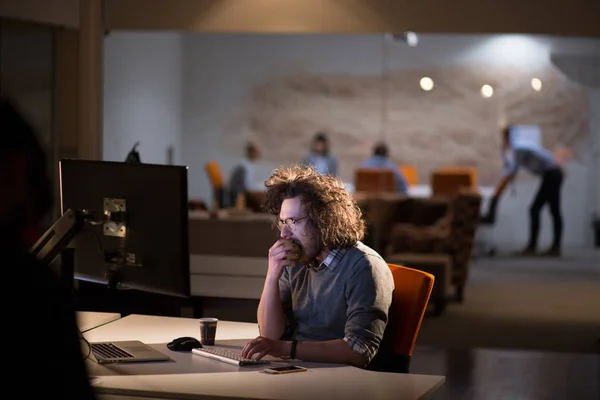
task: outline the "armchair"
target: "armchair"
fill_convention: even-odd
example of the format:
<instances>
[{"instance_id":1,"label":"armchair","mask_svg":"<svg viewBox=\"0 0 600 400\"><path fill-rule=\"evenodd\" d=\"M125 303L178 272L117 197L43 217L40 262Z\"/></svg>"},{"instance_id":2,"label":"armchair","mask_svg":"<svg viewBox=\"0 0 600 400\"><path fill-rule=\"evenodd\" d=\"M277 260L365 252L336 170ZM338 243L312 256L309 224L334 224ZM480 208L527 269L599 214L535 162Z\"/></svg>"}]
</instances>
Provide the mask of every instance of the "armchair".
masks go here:
<instances>
[{"instance_id":1,"label":"armchair","mask_svg":"<svg viewBox=\"0 0 600 400\"><path fill-rule=\"evenodd\" d=\"M389 244L385 253L387 258L401 259L400 253L435 254L446 254L450 256L452 263L451 283L456 287L456 299L462 302L464 294L464 287L467 281L470 263L474 249L475 235L480 218L481 194L472 191L462 190L457 195L451 199L446 214L431 225L425 226L420 226L410 223L395 223L391 228Z\"/></svg>"}]
</instances>

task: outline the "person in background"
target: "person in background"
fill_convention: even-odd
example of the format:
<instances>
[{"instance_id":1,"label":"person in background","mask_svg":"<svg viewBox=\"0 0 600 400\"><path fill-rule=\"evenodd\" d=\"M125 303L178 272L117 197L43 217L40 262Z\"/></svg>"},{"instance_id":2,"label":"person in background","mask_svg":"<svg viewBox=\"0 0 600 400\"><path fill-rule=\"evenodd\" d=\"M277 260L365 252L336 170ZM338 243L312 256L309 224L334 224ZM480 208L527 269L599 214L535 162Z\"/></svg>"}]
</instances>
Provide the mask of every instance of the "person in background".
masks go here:
<instances>
[{"instance_id":1,"label":"person in background","mask_svg":"<svg viewBox=\"0 0 600 400\"><path fill-rule=\"evenodd\" d=\"M233 170L230 176L228 184L229 198L229 206L233 206L235 203L238 195L247 192L247 191L264 190L264 182L259 182L256 177L256 162L261 156L259 149L254 143L248 142L245 148L245 157Z\"/></svg>"},{"instance_id":2,"label":"person in background","mask_svg":"<svg viewBox=\"0 0 600 400\"><path fill-rule=\"evenodd\" d=\"M393 277L387 264L379 254L361 242L364 236L365 224L361 211L352 196L344 187L343 182L334 176L321 174L310 166L301 165L276 169L266 183L266 210L275 217L281 238L269 249L267 274L257 313L260 336L248 342L242 351L244 357L262 358L267 355L317 362L342 363L365 368L378 352L387 323L394 287Z\"/></svg>"},{"instance_id":3,"label":"person in background","mask_svg":"<svg viewBox=\"0 0 600 400\"><path fill-rule=\"evenodd\" d=\"M532 174L541 178L540 186L529 209L530 225L528 245L518 254L525 255L533 255L537 253L538 241L540 226L540 212L544 205L548 204L553 222L553 239L551 247L541 255L554 256L560 256L563 227L563 219L561 209L561 191L564 174L561 164L552 152L534 143L516 140L512 140L509 127L505 127L502 132L503 136L502 146L504 167L503 176L496 188L491 200L487 214L482 219L483 223L495 220L496 210L499 200L506 188L515 178L520 168L524 168Z\"/></svg>"},{"instance_id":4,"label":"person in background","mask_svg":"<svg viewBox=\"0 0 600 400\"><path fill-rule=\"evenodd\" d=\"M10 286L17 285L18 289L5 303L3 318L5 327L11 327L14 344L6 346L7 358L12 361L5 381L14 384L24 379L34 365L36 373L32 384L19 386L18 390L23 397L33 398L90 399L95 398L87 373L72 295L60 282L59 277L46 265L41 264L31 255L29 250L45 227L43 221L52 208L52 189L47 173L47 160L33 128L9 99L2 97L0 101L0 248L5 283ZM44 344L51 347L50 355L45 353Z\"/></svg>"},{"instance_id":5,"label":"person in background","mask_svg":"<svg viewBox=\"0 0 600 400\"><path fill-rule=\"evenodd\" d=\"M361 165L362 168L373 168L390 169L393 171L396 178L396 191L403 194L408 194L408 185L406 179L400 170L399 166L391 160L389 158L389 151L387 146L384 142L379 142L374 145L372 156L366 160Z\"/></svg>"},{"instance_id":6,"label":"person in background","mask_svg":"<svg viewBox=\"0 0 600 400\"><path fill-rule=\"evenodd\" d=\"M313 166L316 171L324 175L330 174L337 175L338 171L338 164L337 159L330 154L330 144L327 135L323 133L317 133L313 138L309 155L302 161L302 164Z\"/></svg>"}]
</instances>

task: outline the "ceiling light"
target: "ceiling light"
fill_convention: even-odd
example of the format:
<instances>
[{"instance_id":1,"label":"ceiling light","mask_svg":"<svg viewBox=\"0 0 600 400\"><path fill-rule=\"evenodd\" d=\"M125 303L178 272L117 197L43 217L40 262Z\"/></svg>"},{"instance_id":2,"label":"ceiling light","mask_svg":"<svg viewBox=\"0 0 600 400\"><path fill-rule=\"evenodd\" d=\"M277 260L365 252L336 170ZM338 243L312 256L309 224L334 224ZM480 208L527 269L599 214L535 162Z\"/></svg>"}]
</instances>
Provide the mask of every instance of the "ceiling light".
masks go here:
<instances>
[{"instance_id":1,"label":"ceiling light","mask_svg":"<svg viewBox=\"0 0 600 400\"><path fill-rule=\"evenodd\" d=\"M413 47L417 46L419 39L416 33L415 32L407 31L409 32L405 32L404 36L406 41L409 46Z\"/></svg>"},{"instance_id":2,"label":"ceiling light","mask_svg":"<svg viewBox=\"0 0 600 400\"><path fill-rule=\"evenodd\" d=\"M538 92L541 91L542 87L542 81L538 78L533 78L531 81L531 86L533 89L534 90Z\"/></svg>"},{"instance_id":3,"label":"ceiling light","mask_svg":"<svg viewBox=\"0 0 600 400\"><path fill-rule=\"evenodd\" d=\"M420 81L420 86L422 90L426 91L430 91L433 89L434 85L434 83L432 79L428 77L422 77Z\"/></svg>"},{"instance_id":4,"label":"ceiling light","mask_svg":"<svg viewBox=\"0 0 600 400\"><path fill-rule=\"evenodd\" d=\"M493 96L494 91L491 85L486 84L481 87L481 95L485 98L489 98Z\"/></svg>"}]
</instances>

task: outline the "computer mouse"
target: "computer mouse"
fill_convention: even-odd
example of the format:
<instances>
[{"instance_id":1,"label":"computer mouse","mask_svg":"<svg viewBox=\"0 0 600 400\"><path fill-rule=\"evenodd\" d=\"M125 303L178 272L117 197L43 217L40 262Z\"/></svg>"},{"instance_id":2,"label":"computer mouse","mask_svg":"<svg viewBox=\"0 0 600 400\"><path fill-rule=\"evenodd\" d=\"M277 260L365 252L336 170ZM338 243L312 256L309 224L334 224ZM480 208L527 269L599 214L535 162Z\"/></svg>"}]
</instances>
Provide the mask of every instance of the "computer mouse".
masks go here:
<instances>
[{"instance_id":1,"label":"computer mouse","mask_svg":"<svg viewBox=\"0 0 600 400\"><path fill-rule=\"evenodd\" d=\"M199 340L193 337L181 337L175 339L167 344L167 348L173 351L190 351L194 348L201 348L202 346Z\"/></svg>"}]
</instances>

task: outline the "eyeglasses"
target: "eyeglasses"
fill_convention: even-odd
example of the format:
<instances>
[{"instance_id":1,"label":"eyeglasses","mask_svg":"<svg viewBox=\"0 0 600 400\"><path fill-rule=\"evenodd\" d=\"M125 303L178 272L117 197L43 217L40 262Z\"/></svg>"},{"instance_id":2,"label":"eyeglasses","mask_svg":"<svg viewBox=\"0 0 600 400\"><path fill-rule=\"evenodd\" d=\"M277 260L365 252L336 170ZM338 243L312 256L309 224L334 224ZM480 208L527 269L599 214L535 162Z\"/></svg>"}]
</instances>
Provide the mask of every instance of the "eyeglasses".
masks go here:
<instances>
[{"instance_id":1,"label":"eyeglasses","mask_svg":"<svg viewBox=\"0 0 600 400\"><path fill-rule=\"evenodd\" d=\"M279 219L278 221L277 219L277 225L279 230L282 231L286 225L290 230L294 231L296 227L297 222L307 218L307 216L303 217L297 218L288 218L284 220Z\"/></svg>"}]
</instances>

